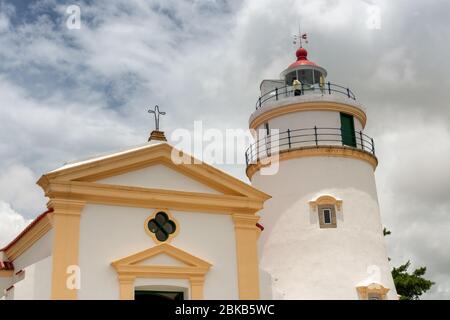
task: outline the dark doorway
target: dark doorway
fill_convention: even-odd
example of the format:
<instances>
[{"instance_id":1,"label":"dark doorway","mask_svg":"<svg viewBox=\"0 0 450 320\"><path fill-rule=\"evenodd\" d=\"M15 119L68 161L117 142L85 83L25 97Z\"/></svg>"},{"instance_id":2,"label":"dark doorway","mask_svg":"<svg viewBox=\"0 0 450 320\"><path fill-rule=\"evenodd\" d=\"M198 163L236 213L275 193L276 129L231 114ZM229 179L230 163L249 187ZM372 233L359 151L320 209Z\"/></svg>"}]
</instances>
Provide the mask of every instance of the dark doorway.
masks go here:
<instances>
[{"instance_id":1,"label":"dark doorway","mask_svg":"<svg viewBox=\"0 0 450 320\"><path fill-rule=\"evenodd\" d=\"M158 301L179 300L184 300L184 294L183 292L173 291L162 291L140 290L136 290L135 293L135 300L152 301Z\"/></svg>"},{"instance_id":2,"label":"dark doorway","mask_svg":"<svg viewBox=\"0 0 450 320\"><path fill-rule=\"evenodd\" d=\"M341 130L342 144L345 145L349 146L356 147L356 140L353 116L348 114L342 113L340 113L341 126Z\"/></svg>"}]
</instances>

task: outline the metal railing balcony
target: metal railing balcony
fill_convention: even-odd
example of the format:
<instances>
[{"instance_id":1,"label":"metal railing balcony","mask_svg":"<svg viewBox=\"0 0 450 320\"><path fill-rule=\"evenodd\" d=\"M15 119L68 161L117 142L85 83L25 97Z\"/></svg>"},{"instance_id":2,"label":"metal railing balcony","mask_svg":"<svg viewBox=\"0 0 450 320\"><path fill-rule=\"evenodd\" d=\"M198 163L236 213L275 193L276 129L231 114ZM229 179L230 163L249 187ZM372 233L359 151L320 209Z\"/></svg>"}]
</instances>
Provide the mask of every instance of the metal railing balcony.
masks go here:
<instances>
[{"instance_id":1,"label":"metal railing balcony","mask_svg":"<svg viewBox=\"0 0 450 320\"><path fill-rule=\"evenodd\" d=\"M354 93L348 88L335 84L328 82L321 85L319 84L310 85L308 84L304 84L280 87L270 91L259 97L256 103L256 110L260 109L265 104L271 101L275 101L290 97L297 96L301 96L311 94L331 95L334 94L346 96L348 99L356 100Z\"/></svg>"},{"instance_id":2,"label":"metal railing balcony","mask_svg":"<svg viewBox=\"0 0 450 320\"><path fill-rule=\"evenodd\" d=\"M361 131L349 131L339 128L322 128L315 127L311 128L305 128L285 131L277 134L268 135L250 145L245 154L247 166L258 162L259 160L281 152L309 147L334 146L339 146L363 151L375 156L375 145L373 139Z\"/></svg>"}]
</instances>

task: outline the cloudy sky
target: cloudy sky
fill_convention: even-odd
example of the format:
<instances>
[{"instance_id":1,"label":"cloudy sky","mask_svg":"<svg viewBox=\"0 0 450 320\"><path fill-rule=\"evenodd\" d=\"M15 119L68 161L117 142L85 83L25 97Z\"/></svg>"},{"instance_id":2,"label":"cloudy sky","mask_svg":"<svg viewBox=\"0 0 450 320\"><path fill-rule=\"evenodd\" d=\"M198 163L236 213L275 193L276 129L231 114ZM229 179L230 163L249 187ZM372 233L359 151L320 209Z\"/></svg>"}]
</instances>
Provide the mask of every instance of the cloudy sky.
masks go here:
<instances>
[{"instance_id":1,"label":"cloudy sky","mask_svg":"<svg viewBox=\"0 0 450 320\"><path fill-rule=\"evenodd\" d=\"M383 223L393 234L386 239L392 264L397 265L411 259L413 266L428 266L428 277L437 283L425 298L450 299L450 105L449 21L450 2L445 0L346 1L332 0L258 0L236 1L217 0L105 1L0 1L0 246L4 245L32 219L44 210L46 201L41 190L35 184L40 175L69 161L144 143L153 124L146 109L158 103L167 114L160 122L167 135L179 128L193 129L194 121L202 121L205 129L246 128L257 97L260 79L277 77L280 71L295 60L292 39L300 20L310 39L307 47L310 59L327 68L330 81L350 87L367 109L368 121L366 132L375 138L380 163L376 175ZM67 6L77 4L81 9L81 29L67 29ZM243 165L222 168L247 182ZM373 5L380 9L379 29L370 23Z\"/></svg>"}]
</instances>

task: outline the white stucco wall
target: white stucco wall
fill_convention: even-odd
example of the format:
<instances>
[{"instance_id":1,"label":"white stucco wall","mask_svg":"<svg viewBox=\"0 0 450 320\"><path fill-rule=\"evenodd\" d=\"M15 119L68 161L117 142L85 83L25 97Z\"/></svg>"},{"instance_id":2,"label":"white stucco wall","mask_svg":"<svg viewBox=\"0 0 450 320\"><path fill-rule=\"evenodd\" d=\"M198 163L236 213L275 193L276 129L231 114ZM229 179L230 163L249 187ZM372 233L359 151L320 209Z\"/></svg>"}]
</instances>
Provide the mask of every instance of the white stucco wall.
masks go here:
<instances>
[{"instance_id":1,"label":"white stucco wall","mask_svg":"<svg viewBox=\"0 0 450 320\"><path fill-rule=\"evenodd\" d=\"M265 228L260 237L260 267L270 273L273 279L273 298L296 299L358 299L356 285L369 277L368 268L374 265L379 267L381 283L390 288L389 298L396 299L396 294L390 271L383 237L373 170L368 163L352 158L330 157L305 157L281 162L278 174L270 176L263 176L258 172L252 177L252 185L271 195L272 199L267 201L261 215L261 222ZM337 212L337 229L319 229L318 214L310 208L309 202L321 195L331 195L343 201L342 210Z\"/></svg>"},{"instance_id":2,"label":"white stucco wall","mask_svg":"<svg viewBox=\"0 0 450 320\"><path fill-rule=\"evenodd\" d=\"M14 284L14 290L11 296L16 300L41 299L50 299L51 277L51 253L53 237L53 230L50 230L29 248L14 260L15 273L24 269L24 273L14 276L12 281Z\"/></svg>"},{"instance_id":3,"label":"white stucco wall","mask_svg":"<svg viewBox=\"0 0 450 320\"><path fill-rule=\"evenodd\" d=\"M79 299L119 299L119 287L116 273L110 264L114 261L144 250L156 245L152 238L145 232L144 227L146 219L153 214L155 209L99 205L88 204L82 211L80 226L79 262L81 270L81 287L78 294ZM169 209L171 214L178 223L177 227L179 231L177 235L170 244L191 254L209 262L213 265L205 277L204 298L209 299L238 299L237 270L234 225L230 215L193 212L174 211ZM101 183L173 190L217 194L218 192L200 183L163 165L154 165L146 168L104 179L96 182ZM138 279L134 286L157 285L186 286L187 281L170 279ZM157 256L142 263L175 265L179 262L164 256Z\"/></svg>"},{"instance_id":4,"label":"white stucco wall","mask_svg":"<svg viewBox=\"0 0 450 320\"><path fill-rule=\"evenodd\" d=\"M96 181L98 183L139 187L150 188L158 188L170 190L187 191L195 192L219 194L219 192L200 183L161 164L157 164L146 168L111 177Z\"/></svg>"},{"instance_id":5,"label":"white stucco wall","mask_svg":"<svg viewBox=\"0 0 450 320\"><path fill-rule=\"evenodd\" d=\"M2 296L2 300L14 300L14 288L12 288L6 292L5 293L3 297Z\"/></svg>"},{"instance_id":6,"label":"white stucco wall","mask_svg":"<svg viewBox=\"0 0 450 320\"><path fill-rule=\"evenodd\" d=\"M24 274L19 281L15 282L14 287L14 300L30 300L34 299L35 275L35 266L34 264L22 269L24 270Z\"/></svg>"},{"instance_id":7,"label":"white stucco wall","mask_svg":"<svg viewBox=\"0 0 450 320\"><path fill-rule=\"evenodd\" d=\"M306 128L313 128L315 125L319 128L335 128L339 129L341 126L340 117L340 113L336 111L309 110L281 115L268 120L270 130L271 129L277 129L281 132L287 131L288 129L292 130ZM354 116L354 121L355 131L358 131L362 130L362 123ZM263 132L264 124L261 124L258 128L258 132Z\"/></svg>"},{"instance_id":8,"label":"white stucco wall","mask_svg":"<svg viewBox=\"0 0 450 320\"><path fill-rule=\"evenodd\" d=\"M346 95L338 94L321 94L319 90L312 93L311 91L307 94L299 96L280 97L280 100L271 99L265 102L262 107L259 108L252 113L249 119L249 124L255 119L265 113L276 109L280 109L293 104L314 102L315 103L321 102L328 103L337 103L351 106L359 109L365 113L365 108L358 100L354 100L346 97Z\"/></svg>"},{"instance_id":9,"label":"white stucco wall","mask_svg":"<svg viewBox=\"0 0 450 320\"><path fill-rule=\"evenodd\" d=\"M285 86L285 80L277 79L266 79L262 81L260 85L260 92L261 96L263 96L271 91L275 90L275 88L281 88ZM268 97L267 95L266 98Z\"/></svg>"},{"instance_id":10,"label":"white stucco wall","mask_svg":"<svg viewBox=\"0 0 450 320\"><path fill-rule=\"evenodd\" d=\"M0 277L0 300L5 294L5 290L11 286L13 282L12 277Z\"/></svg>"},{"instance_id":11,"label":"white stucco wall","mask_svg":"<svg viewBox=\"0 0 450 320\"><path fill-rule=\"evenodd\" d=\"M35 264L34 277L35 275L34 282L34 299L47 300L51 298L51 288L52 266L52 256L49 256Z\"/></svg>"},{"instance_id":12,"label":"white stucco wall","mask_svg":"<svg viewBox=\"0 0 450 320\"><path fill-rule=\"evenodd\" d=\"M260 287L260 299L263 300L270 300L274 299L272 287L273 287L273 280L270 273L260 268L259 272L259 276L260 280L259 279Z\"/></svg>"},{"instance_id":13,"label":"white stucco wall","mask_svg":"<svg viewBox=\"0 0 450 320\"><path fill-rule=\"evenodd\" d=\"M80 233L79 262L81 270L81 287L78 294L79 299L119 299L119 288L116 272L109 264L114 261L157 245L145 231L144 226L145 220L153 213L154 209L125 207L88 204L83 210L80 223ZM238 299L236 254L233 222L230 215L174 211L169 211L179 224L179 232L170 244L191 254L207 261L213 265L205 278L204 299ZM166 280L139 279L134 285L168 285ZM155 257L156 261L165 261L172 265L172 262L159 257ZM181 286L187 284L177 280L177 284L170 284Z\"/></svg>"},{"instance_id":14,"label":"white stucco wall","mask_svg":"<svg viewBox=\"0 0 450 320\"><path fill-rule=\"evenodd\" d=\"M52 257L49 256L33 264L23 268L24 272L23 275L15 276L14 291L14 300L46 300L50 299L51 293L51 269Z\"/></svg>"},{"instance_id":15,"label":"white stucco wall","mask_svg":"<svg viewBox=\"0 0 450 320\"><path fill-rule=\"evenodd\" d=\"M53 240L53 229L51 229L29 248L24 252L20 256L14 260L14 266L16 271L23 269L51 255L52 246Z\"/></svg>"}]
</instances>

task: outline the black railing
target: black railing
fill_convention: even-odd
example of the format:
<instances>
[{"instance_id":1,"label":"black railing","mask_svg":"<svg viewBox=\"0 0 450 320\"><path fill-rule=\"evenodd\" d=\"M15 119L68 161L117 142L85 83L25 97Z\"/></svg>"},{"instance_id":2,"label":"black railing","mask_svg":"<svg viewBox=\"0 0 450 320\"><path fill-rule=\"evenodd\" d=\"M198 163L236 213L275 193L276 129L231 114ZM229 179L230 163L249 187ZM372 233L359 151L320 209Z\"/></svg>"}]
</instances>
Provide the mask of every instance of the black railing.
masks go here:
<instances>
[{"instance_id":1,"label":"black railing","mask_svg":"<svg viewBox=\"0 0 450 320\"><path fill-rule=\"evenodd\" d=\"M306 94L315 93L324 95L339 94L343 95L351 99L356 100L354 93L348 88L335 84L328 82L321 85L317 84L316 85L302 84L297 85L280 87L266 93L258 98L256 105L257 110L263 106L266 102L280 100L288 97L297 96L301 96Z\"/></svg>"},{"instance_id":2,"label":"black railing","mask_svg":"<svg viewBox=\"0 0 450 320\"><path fill-rule=\"evenodd\" d=\"M283 151L294 149L299 149L305 147L334 146L340 146L357 149L367 152L375 156L375 147L373 139L361 131L349 131L339 128L322 128L314 127L312 128L307 128L283 131L277 134L267 135L251 145L246 151L245 155L247 165L257 162L259 159L267 157Z\"/></svg>"}]
</instances>

